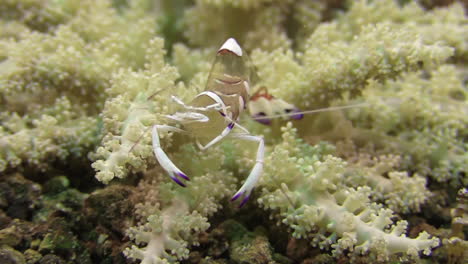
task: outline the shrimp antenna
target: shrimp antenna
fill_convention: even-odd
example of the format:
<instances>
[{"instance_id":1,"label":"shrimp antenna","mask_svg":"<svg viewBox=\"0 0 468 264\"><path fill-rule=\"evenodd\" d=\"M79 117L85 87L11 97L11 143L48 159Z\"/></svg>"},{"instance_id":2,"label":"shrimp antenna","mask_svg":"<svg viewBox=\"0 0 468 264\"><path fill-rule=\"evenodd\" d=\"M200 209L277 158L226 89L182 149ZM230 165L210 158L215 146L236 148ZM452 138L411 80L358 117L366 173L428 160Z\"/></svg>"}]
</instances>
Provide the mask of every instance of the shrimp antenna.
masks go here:
<instances>
[{"instance_id":1,"label":"shrimp antenna","mask_svg":"<svg viewBox=\"0 0 468 264\"><path fill-rule=\"evenodd\" d=\"M343 106L338 106L325 108L312 110L296 112L290 113L273 115L256 117L252 118L255 120L261 120L274 118L281 117L294 116L302 114L309 114L323 112L327 112L341 110L353 108L370 106L369 105L369 103L357 103L359 104L354 104Z\"/></svg>"}]
</instances>

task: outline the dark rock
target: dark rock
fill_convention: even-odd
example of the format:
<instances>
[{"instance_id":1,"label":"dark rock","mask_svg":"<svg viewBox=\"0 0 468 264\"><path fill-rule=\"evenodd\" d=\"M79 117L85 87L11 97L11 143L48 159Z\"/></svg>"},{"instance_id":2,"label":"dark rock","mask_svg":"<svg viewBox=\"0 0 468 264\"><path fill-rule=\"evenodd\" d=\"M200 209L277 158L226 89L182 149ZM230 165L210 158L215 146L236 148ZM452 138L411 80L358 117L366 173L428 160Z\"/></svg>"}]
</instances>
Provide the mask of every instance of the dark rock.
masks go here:
<instances>
[{"instance_id":1,"label":"dark rock","mask_svg":"<svg viewBox=\"0 0 468 264\"><path fill-rule=\"evenodd\" d=\"M21 174L17 173L4 177L0 183L0 209L3 209L10 218L17 218L25 220L30 220L34 210L40 204L41 186L31 181L26 179Z\"/></svg>"},{"instance_id":2,"label":"dark rock","mask_svg":"<svg viewBox=\"0 0 468 264\"><path fill-rule=\"evenodd\" d=\"M98 224L106 227L123 235L131 222L131 218L133 214L134 206L132 199L130 199L133 193L133 187L121 185L112 185L94 192L85 200L85 213L89 220Z\"/></svg>"},{"instance_id":3,"label":"dark rock","mask_svg":"<svg viewBox=\"0 0 468 264\"><path fill-rule=\"evenodd\" d=\"M26 261L22 253L8 246L3 246L1 247L0 248L0 263L5 264L24 264L27 262Z\"/></svg>"},{"instance_id":4,"label":"dark rock","mask_svg":"<svg viewBox=\"0 0 468 264\"><path fill-rule=\"evenodd\" d=\"M46 255L40 259L39 264L64 264L67 262L58 256L52 254L48 254Z\"/></svg>"}]
</instances>

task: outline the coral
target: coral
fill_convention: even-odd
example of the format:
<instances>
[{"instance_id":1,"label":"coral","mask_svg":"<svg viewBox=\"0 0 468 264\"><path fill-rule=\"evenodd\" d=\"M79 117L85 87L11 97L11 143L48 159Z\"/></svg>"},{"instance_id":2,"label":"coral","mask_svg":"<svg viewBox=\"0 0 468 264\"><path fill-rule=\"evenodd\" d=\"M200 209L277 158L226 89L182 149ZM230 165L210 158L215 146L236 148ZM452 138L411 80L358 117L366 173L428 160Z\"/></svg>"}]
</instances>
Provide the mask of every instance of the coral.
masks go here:
<instances>
[{"instance_id":1,"label":"coral","mask_svg":"<svg viewBox=\"0 0 468 264\"><path fill-rule=\"evenodd\" d=\"M193 234L207 229L209 225L207 219L195 212L191 214L187 212L188 209L185 203L176 201L175 204L148 217L148 223L138 228L133 228L129 230L129 234L130 238L134 239L137 244L147 243L147 246L141 249L134 247L123 252L125 255L133 259L140 259L144 263L170 263L163 260L181 259L187 258L189 252L187 248L188 244L185 240L189 240ZM171 257L165 250L169 250L175 257Z\"/></svg>"},{"instance_id":2,"label":"coral","mask_svg":"<svg viewBox=\"0 0 468 264\"><path fill-rule=\"evenodd\" d=\"M186 172L200 175L190 181L190 186L181 189L166 176L162 176L160 172L148 172L147 178L157 178L149 182L142 182L139 186L141 193L145 193L145 201L137 205L137 216L140 222L137 226L129 229L127 233L131 239L135 241L137 245L147 245L138 247L134 246L125 250L124 254L133 259L138 259L145 263L167 263L164 261L172 261L186 259L189 253L188 246L198 244L197 234L206 230L210 225L207 218L212 215L221 208L220 200L232 194L235 189L234 183L236 179L228 172L219 168L224 161L219 159L221 155L221 148L214 148L208 155L197 156L192 146L190 146L191 151L184 151L179 155L177 160L192 160L184 164Z\"/></svg>"},{"instance_id":3,"label":"coral","mask_svg":"<svg viewBox=\"0 0 468 264\"><path fill-rule=\"evenodd\" d=\"M459 237L460 238L464 238L463 229L463 227L468 225L468 190L465 188L459 190L457 197L457 207L451 210L452 220L452 229L451 236Z\"/></svg>"},{"instance_id":4,"label":"coral","mask_svg":"<svg viewBox=\"0 0 468 264\"><path fill-rule=\"evenodd\" d=\"M370 82L365 91L366 97L372 101L371 109L364 111L359 110L356 118L352 118L359 127L368 128L378 137L386 137L386 141L381 141L377 147L385 152L397 154L402 157L400 168L416 170L420 176L429 176L439 182L445 182L449 181L455 186L467 184L466 151L467 147L463 140L467 132L466 127L468 123L466 102L467 96L461 73L454 67L447 64L435 70L431 71L406 74L402 79L381 84L376 82Z\"/></svg>"},{"instance_id":5,"label":"coral","mask_svg":"<svg viewBox=\"0 0 468 264\"><path fill-rule=\"evenodd\" d=\"M297 262L368 262L414 259L428 254L445 238L440 259L451 262L462 261L465 245L459 210L454 210L454 222L450 223L448 208L456 207L453 192L468 184L468 119L466 69L468 57L467 20L461 2L436 8L435 1L424 1L430 9L415 1L384 0L380 1L235 0L83 0L4 0L0 6L0 216L1 253L21 262L66 262L88 263L92 261L123 262L124 257L144 263L172 263L186 260L203 263L223 263L229 246L237 259L276 261L277 252L285 252L286 241L293 238L314 248L311 254L292 254ZM198 151L186 135L161 134L161 144L167 155L191 178L185 189L173 183L155 162L149 129L156 124L169 124L166 115L181 110L170 98L173 94L188 104L205 86L216 48L228 37L235 37L250 56L260 78L259 85L265 85L273 95L305 110L364 102L360 107L305 117L280 130L284 120L273 122L268 128L242 118L238 121L255 135L264 135L265 141L264 174L245 209L237 209L227 201L253 166L256 148L252 142L223 142L204 152ZM257 240L247 237L247 244L261 243L262 256L258 257L256 247L243 248L242 239L218 242L211 255L198 246L211 225L226 221L233 216L244 226L255 223L270 225L272 220L279 224L264 234L271 241L284 241L270 248L265 237ZM415 213L432 225L452 226L453 237L427 229L435 238L413 227ZM96 182L88 180L89 168L94 168ZM76 182L90 182L78 191ZM3 177L11 172L24 176ZM252 94L259 87L253 81Z\"/></svg>"},{"instance_id":6,"label":"coral","mask_svg":"<svg viewBox=\"0 0 468 264\"><path fill-rule=\"evenodd\" d=\"M13 0L5 0L0 7L0 16L6 20L18 21L34 30L41 31L48 31L65 22L71 15L69 11L72 11L70 7L73 6L73 1L51 1L33 0L29 1Z\"/></svg>"},{"instance_id":7,"label":"coral","mask_svg":"<svg viewBox=\"0 0 468 264\"><path fill-rule=\"evenodd\" d=\"M81 116L73 111L71 103L63 97L56 100L53 106L42 109L36 109L36 112L28 115L21 116L16 112L3 112L0 116L1 123L0 130L0 172L10 168L14 168L21 165L34 167L40 170L47 170L53 162L57 160L65 161L67 159L72 157L77 158L87 154L91 148L99 142L100 122L96 117L88 116Z\"/></svg>"},{"instance_id":8,"label":"coral","mask_svg":"<svg viewBox=\"0 0 468 264\"><path fill-rule=\"evenodd\" d=\"M428 201L432 194L426 189L426 179L416 174L409 177L407 172L392 171L388 175L388 180L384 178L380 180L387 186L391 186L382 193L385 205L394 211L403 213L416 212L421 212L421 205ZM378 186L373 186L378 192L379 188ZM389 180L390 183L386 184L384 183Z\"/></svg>"},{"instance_id":9,"label":"coral","mask_svg":"<svg viewBox=\"0 0 468 264\"><path fill-rule=\"evenodd\" d=\"M403 28L412 25L416 25L418 33L423 44L428 44L438 42L443 45L447 45L455 48L455 57L466 62L468 47L467 28L461 25L466 24L466 18L462 4L457 2L447 7L439 8L427 11L421 6L417 2L411 1L407 4L402 6L396 1L390 0L377 1L363 0L358 0L353 3L348 11L342 16L338 20L337 26L342 34L333 36L350 40L369 25L384 22L390 22L397 27Z\"/></svg>"},{"instance_id":10,"label":"coral","mask_svg":"<svg viewBox=\"0 0 468 264\"><path fill-rule=\"evenodd\" d=\"M411 211L416 212L420 212L420 206L431 197L431 193L426 188L426 179L416 174L409 177L408 172L400 170L401 162L401 156L390 154L378 154L375 150L363 148L359 150L356 145L350 138L336 143L336 151L334 154L346 160L349 164L351 169L346 171L346 179L351 185L356 183L372 187L372 198L382 201L394 211L399 212L407 213Z\"/></svg>"},{"instance_id":11,"label":"coral","mask_svg":"<svg viewBox=\"0 0 468 264\"><path fill-rule=\"evenodd\" d=\"M137 212L138 216L142 219L141 224L131 228L127 232L130 238L140 245L147 244L143 247L133 246L125 250L124 254L133 259L139 259L144 263L166 263L162 260L169 260L184 259L188 257L189 250L187 246L197 244L196 234L206 230L210 226L206 217L210 215L216 211L218 206L212 202L210 203L200 204L204 198L198 197L191 197L189 193L180 197L176 196L172 194L173 199L168 199L170 195L163 196L156 191L151 191L147 197L146 201L141 204ZM194 183L194 188L207 187L204 183L204 177L200 177L199 183ZM200 205L206 206L206 210L195 210ZM146 184L145 188L151 187L154 189L157 184ZM158 186L165 188L169 187L167 183ZM173 204L169 204L161 200L168 200ZM169 190L161 190L162 194ZM207 192L199 194L206 196ZM208 209L211 204L213 209Z\"/></svg>"},{"instance_id":12,"label":"coral","mask_svg":"<svg viewBox=\"0 0 468 264\"><path fill-rule=\"evenodd\" d=\"M293 1L278 1L274 4L269 4L261 6L257 5L246 8L240 8L230 4L220 5L209 3L204 3L212 1L198 1L196 5L187 10L184 16L184 20L188 30L184 34L189 39L190 43L204 47L209 46L217 46L229 37L234 37L241 42L246 50L250 50L254 48L260 48L268 50L272 50L276 48L286 48L290 47L291 43L287 36L284 24L290 8L288 4ZM234 3L243 3L238 1L231 1ZM213 13L219 14L213 17Z\"/></svg>"},{"instance_id":13,"label":"coral","mask_svg":"<svg viewBox=\"0 0 468 264\"><path fill-rule=\"evenodd\" d=\"M164 63L163 39L155 38L151 42L147 52L148 60L152 61L144 71L121 70L114 74L111 87L106 90L108 98L102 114L104 125L104 138L102 142L102 147L98 148L96 152L97 161L92 164L98 172L96 176L100 181L107 183L115 177L123 178L130 172L144 171L151 162L145 162L149 157L153 158L152 149L150 145L147 130L154 124L165 122L162 115L175 110L174 106L161 104L160 100L167 100L168 95L167 91L179 91L179 97L184 98L182 86L175 86L175 81L179 76L177 70L173 67ZM186 94L191 94L186 89Z\"/></svg>"},{"instance_id":14,"label":"coral","mask_svg":"<svg viewBox=\"0 0 468 264\"><path fill-rule=\"evenodd\" d=\"M238 0L240 1L232 0L198 0L197 3L207 4L220 7L230 6L245 9L252 9L259 8L260 6L274 2L279 2L281 1L273 0Z\"/></svg>"},{"instance_id":15,"label":"coral","mask_svg":"<svg viewBox=\"0 0 468 264\"><path fill-rule=\"evenodd\" d=\"M56 28L49 28L50 32L41 32L22 29L17 33L5 32L0 40L1 53L0 58L0 94L1 108L0 145L0 171L26 164L44 171L56 160L65 160L73 154L80 157L85 156L101 137L101 124L97 115L102 109L107 98L103 90L110 85L110 79L114 71L121 68L142 68L146 62L145 58L150 41L154 37L156 30L155 22L147 17L136 17L139 9L138 4L124 13L131 23L123 21L107 1L83 1L74 6L73 1L26 1L28 5L63 3L62 9L69 3L77 14ZM48 8L42 9L28 8L14 1L7 1L24 16L39 16L50 11ZM15 28L22 24L15 21ZM9 6L1 6L7 10ZM5 22L9 25L14 22Z\"/></svg>"},{"instance_id":16,"label":"coral","mask_svg":"<svg viewBox=\"0 0 468 264\"><path fill-rule=\"evenodd\" d=\"M438 44L428 45L423 43L418 36L417 30L410 27L399 29L387 23L368 25L349 42L333 38L341 35L335 24L326 24L319 26L313 34L309 37L305 52L295 56L290 52L275 51L271 53L258 50L253 53L252 57L259 70L259 75L272 92L302 108L319 107L327 106L332 101L342 97L346 94L356 96L362 92L368 80L373 79L381 80L396 77L407 71L418 69L422 63L426 66L437 65L441 63L453 54L452 48ZM277 69L284 69L282 76L275 73ZM371 41L376 39L380 41Z\"/></svg>"},{"instance_id":17,"label":"coral","mask_svg":"<svg viewBox=\"0 0 468 264\"><path fill-rule=\"evenodd\" d=\"M448 255L448 263L465 263L468 259L468 254L466 253L468 248L468 242L463 232L464 227L468 226L468 190L465 188L459 190L457 198L457 206L451 210L452 220L452 229L449 238L443 240L444 247L448 248L447 249Z\"/></svg>"},{"instance_id":18,"label":"coral","mask_svg":"<svg viewBox=\"0 0 468 264\"><path fill-rule=\"evenodd\" d=\"M322 20L328 7L334 4L327 1L310 1L302 0L298 1L258 0L227 1L215 0L198 0L194 6L186 10L184 20L187 30L184 34L191 43L202 47L211 46L216 46L229 37L234 37L243 44L244 48L248 51L259 48L265 51L270 51L279 48L288 48L294 45L302 48L304 40L312 33Z\"/></svg>"},{"instance_id":19,"label":"coral","mask_svg":"<svg viewBox=\"0 0 468 264\"><path fill-rule=\"evenodd\" d=\"M296 45L299 50L303 50L307 39L314 31L320 23L323 18L323 13L327 8L328 1L313 1L301 0L295 2L292 12L293 20L293 24L292 29L294 29L298 32L294 32Z\"/></svg>"},{"instance_id":20,"label":"coral","mask_svg":"<svg viewBox=\"0 0 468 264\"><path fill-rule=\"evenodd\" d=\"M182 80L186 83L191 82L194 84L190 87L196 86L198 91L202 91L205 87L204 86L206 83L207 77L206 73L210 71L212 62L207 58L211 58L210 54L213 53L211 49L198 50L194 49L189 49L185 44L177 43L173 48L172 64L177 68Z\"/></svg>"},{"instance_id":21,"label":"coral","mask_svg":"<svg viewBox=\"0 0 468 264\"><path fill-rule=\"evenodd\" d=\"M395 223L390 219L394 216L392 211L370 201L369 197L371 192L370 186L347 186L343 183L347 164L342 160L327 154L331 148L324 144L313 147L304 144L296 138L295 132L290 123L284 130L283 138L284 142L276 146L271 154L266 160L266 164L275 164L275 167L267 167L261 184L262 192L258 200L260 205L269 210L292 230L294 238L308 238L313 245L322 248L333 247L333 253L337 255L347 252L354 254L360 254L369 253L380 261L388 259L397 253L402 253L412 258L416 258L421 251L426 255L430 254L432 248L438 246L439 239L430 237L426 232L420 233L417 238L409 238L405 236L407 222L402 220Z\"/></svg>"}]
</instances>

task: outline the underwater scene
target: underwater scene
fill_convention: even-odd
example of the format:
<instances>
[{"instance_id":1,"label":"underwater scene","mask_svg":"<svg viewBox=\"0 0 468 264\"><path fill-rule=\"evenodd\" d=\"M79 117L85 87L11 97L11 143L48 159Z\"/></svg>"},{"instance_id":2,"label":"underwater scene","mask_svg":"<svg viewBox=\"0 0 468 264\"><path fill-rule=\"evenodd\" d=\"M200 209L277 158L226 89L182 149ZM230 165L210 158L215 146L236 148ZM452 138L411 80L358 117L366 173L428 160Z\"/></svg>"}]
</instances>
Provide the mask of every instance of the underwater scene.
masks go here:
<instances>
[{"instance_id":1,"label":"underwater scene","mask_svg":"<svg viewBox=\"0 0 468 264\"><path fill-rule=\"evenodd\" d=\"M432 263L468 264L468 1L439 0L45 0L0 0L0 264L95 264L128 263L237 264Z\"/></svg>"}]
</instances>

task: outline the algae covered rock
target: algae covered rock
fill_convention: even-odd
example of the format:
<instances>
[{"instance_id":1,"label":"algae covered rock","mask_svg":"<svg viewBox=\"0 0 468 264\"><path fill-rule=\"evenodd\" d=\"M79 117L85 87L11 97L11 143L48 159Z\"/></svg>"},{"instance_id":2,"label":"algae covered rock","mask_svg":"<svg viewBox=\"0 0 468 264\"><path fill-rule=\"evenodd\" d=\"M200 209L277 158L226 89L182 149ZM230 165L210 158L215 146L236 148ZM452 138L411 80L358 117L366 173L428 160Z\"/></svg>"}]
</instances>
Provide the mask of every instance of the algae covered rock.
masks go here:
<instances>
[{"instance_id":1,"label":"algae covered rock","mask_svg":"<svg viewBox=\"0 0 468 264\"><path fill-rule=\"evenodd\" d=\"M5 264L26 264L26 261L24 255L16 250L10 247L6 246L1 246L0 249L0 263Z\"/></svg>"},{"instance_id":2,"label":"algae covered rock","mask_svg":"<svg viewBox=\"0 0 468 264\"><path fill-rule=\"evenodd\" d=\"M31 219L34 209L38 207L40 203L40 197L42 190L40 185L27 179L23 175L19 174L12 174L8 176L2 176L2 180L0 183L0 205L5 211L7 215L13 218L17 218L27 220Z\"/></svg>"},{"instance_id":3,"label":"algae covered rock","mask_svg":"<svg viewBox=\"0 0 468 264\"><path fill-rule=\"evenodd\" d=\"M222 226L230 242L229 249L229 255L232 260L240 264L247 263L270 264L278 263L273 260L273 252L267 237L261 234L250 232L241 224L238 222L230 220L223 223Z\"/></svg>"},{"instance_id":4,"label":"algae covered rock","mask_svg":"<svg viewBox=\"0 0 468 264\"><path fill-rule=\"evenodd\" d=\"M84 202L84 210L88 219L93 222L99 225L102 225L122 235L129 226L131 222L131 216L134 209L134 204L132 200L131 201L134 190L135 189L128 186L122 185L112 185L108 187L97 191L90 194L88 198Z\"/></svg>"}]
</instances>

